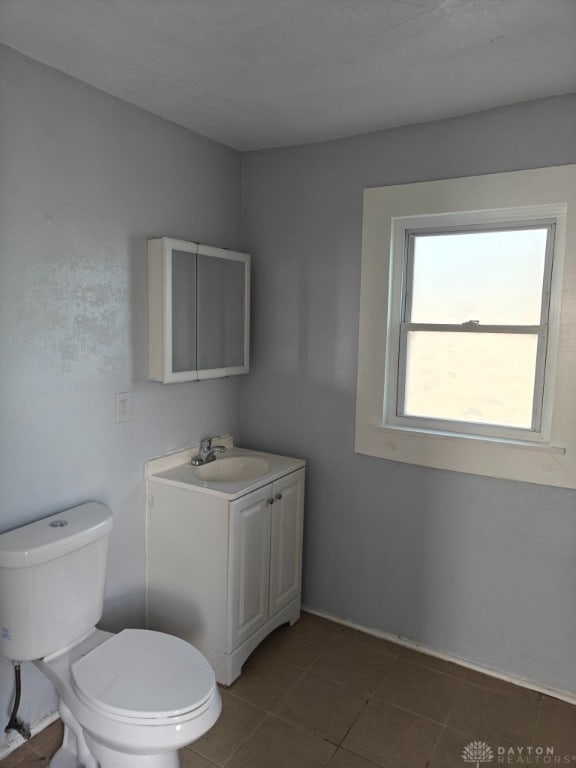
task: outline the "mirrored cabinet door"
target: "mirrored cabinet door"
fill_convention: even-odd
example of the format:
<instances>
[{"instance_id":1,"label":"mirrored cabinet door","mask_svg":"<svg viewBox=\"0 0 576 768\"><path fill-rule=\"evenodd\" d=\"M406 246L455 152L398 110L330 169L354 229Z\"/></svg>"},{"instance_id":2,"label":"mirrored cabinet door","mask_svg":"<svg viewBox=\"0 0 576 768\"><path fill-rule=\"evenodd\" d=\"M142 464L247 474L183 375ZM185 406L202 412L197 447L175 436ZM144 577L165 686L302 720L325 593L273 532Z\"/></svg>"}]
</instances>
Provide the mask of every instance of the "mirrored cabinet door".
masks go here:
<instances>
[{"instance_id":1,"label":"mirrored cabinet door","mask_svg":"<svg viewBox=\"0 0 576 768\"><path fill-rule=\"evenodd\" d=\"M227 309L225 317L225 344L226 364L227 368L242 367L248 363L247 332L249 321L247 310L248 299L247 292L247 265L242 261L227 261L226 278L226 305Z\"/></svg>"},{"instance_id":2,"label":"mirrored cabinet door","mask_svg":"<svg viewBox=\"0 0 576 768\"><path fill-rule=\"evenodd\" d=\"M226 286L226 261L221 258L216 258L206 255L197 255L197 269L198 281L201 288L197 294L197 306L198 328L197 344L198 368L202 370L222 369L226 367L225 340Z\"/></svg>"},{"instance_id":3,"label":"mirrored cabinet door","mask_svg":"<svg viewBox=\"0 0 576 768\"><path fill-rule=\"evenodd\" d=\"M149 378L166 383L227 376L249 372L249 330L250 255L168 238L157 238L148 241L149 291Z\"/></svg>"},{"instance_id":4,"label":"mirrored cabinet door","mask_svg":"<svg viewBox=\"0 0 576 768\"><path fill-rule=\"evenodd\" d=\"M199 253L197 257L197 328L197 358L200 378L206 378L212 375L229 375L227 371L245 366L247 354L245 347L247 322L246 311L246 263L241 260Z\"/></svg>"},{"instance_id":5,"label":"mirrored cabinet door","mask_svg":"<svg viewBox=\"0 0 576 768\"><path fill-rule=\"evenodd\" d=\"M197 349L196 345L197 325L196 317L197 263L197 255L189 252L172 249L171 256L172 264L171 268L172 278L172 312L171 316L172 338L172 370L176 373L197 370Z\"/></svg>"}]
</instances>

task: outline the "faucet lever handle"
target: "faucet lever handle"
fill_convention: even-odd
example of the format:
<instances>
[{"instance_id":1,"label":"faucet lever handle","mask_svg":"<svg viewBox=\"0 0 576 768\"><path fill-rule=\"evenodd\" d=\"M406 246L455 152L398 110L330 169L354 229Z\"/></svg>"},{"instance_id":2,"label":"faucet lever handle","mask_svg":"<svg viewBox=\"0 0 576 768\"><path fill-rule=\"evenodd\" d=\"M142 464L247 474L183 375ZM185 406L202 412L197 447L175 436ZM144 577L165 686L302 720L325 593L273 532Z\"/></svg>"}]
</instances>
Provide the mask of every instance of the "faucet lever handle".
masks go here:
<instances>
[{"instance_id":1,"label":"faucet lever handle","mask_svg":"<svg viewBox=\"0 0 576 768\"><path fill-rule=\"evenodd\" d=\"M207 437L203 439L202 438L200 445L200 451L203 453L208 451L211 450L213 437Z\"/></svg>"}]
</instances>

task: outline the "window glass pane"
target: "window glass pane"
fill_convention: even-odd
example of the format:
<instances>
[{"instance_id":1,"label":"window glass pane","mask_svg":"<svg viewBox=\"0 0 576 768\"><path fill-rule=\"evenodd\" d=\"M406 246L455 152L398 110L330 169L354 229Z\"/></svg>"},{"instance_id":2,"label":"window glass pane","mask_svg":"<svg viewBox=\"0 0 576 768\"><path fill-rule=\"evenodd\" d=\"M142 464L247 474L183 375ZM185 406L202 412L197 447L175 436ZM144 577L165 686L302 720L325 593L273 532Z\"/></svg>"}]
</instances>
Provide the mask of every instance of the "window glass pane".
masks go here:
<instances>
[{"instance_id":1,"label":"window glass pane","mask_svg":"<svg viewBox=\"0 0 576 768\"><path fill-rule=\"evenodd\" d=\"M437 323L460 324L476 320L481 324L506 325L539 325L541 316L541 302L547 234L548 230L544 228L509 231L414 235L412 306L410 321L416 323Z\"/></svg>"},{"instance_id":2,"label":"window glass pane","mask_svg":"<svg viewBox=\"0 0 576 768\"><path fill-rule=\"evenodd\" d=\"M531 430L538 335L527 334L465 333L410 331L407 338L406 373L404 415L524 428Z\"/></svg>"}]
</instances>

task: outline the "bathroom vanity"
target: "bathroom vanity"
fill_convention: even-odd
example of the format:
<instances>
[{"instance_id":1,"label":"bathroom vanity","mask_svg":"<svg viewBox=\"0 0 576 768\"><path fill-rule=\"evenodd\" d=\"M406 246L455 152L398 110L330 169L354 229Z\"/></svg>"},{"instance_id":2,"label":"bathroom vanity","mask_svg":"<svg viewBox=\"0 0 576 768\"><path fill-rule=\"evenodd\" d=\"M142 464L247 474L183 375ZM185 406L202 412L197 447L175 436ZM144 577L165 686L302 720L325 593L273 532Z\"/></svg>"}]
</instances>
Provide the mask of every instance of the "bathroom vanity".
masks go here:
<instances>
[{"instance_id":1,"label":"bathroom vanity","mask_svg":"<svg viewBox=\"0 0 576 768\"><path fill-rule=\"evenodd\" d=\"M203 466L195 467L189 464L198 447L147 462L147 627L180 636L193 644L208 658L220 683L230 685L240 674L242 665L259 643L273 630L284 623L293 624L300 616L305 464L302 460L235 448L230 437L217 439L228 451Z\"/></svg>"}]
</instances>

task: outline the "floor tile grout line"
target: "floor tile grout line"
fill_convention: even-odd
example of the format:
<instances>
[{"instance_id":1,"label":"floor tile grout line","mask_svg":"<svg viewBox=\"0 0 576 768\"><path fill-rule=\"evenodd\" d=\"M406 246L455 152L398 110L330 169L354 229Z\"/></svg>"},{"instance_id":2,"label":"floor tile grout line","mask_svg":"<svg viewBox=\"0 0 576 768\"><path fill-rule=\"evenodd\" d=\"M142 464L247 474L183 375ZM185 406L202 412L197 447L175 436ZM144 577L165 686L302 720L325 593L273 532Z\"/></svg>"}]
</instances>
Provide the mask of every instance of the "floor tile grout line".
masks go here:
<instances>
[{"instance_id":1,"label":"floor tile grout line","mask_svg":"<svg viewBox=\"0 0 576 768\"><path fill-rule=\"evenodd\" d=\"M539 725L542 711L542 705L540 701L539 703L536 712L535 720L533 726L532 732L532 736L533 740L535 740ZM556 713L554 716L557 717Z\"/></svg>"},{"instance_id":2,"label":"floor tile grout line","mask_svg":"<svg viewBox=\"0 0 576 768\"><path fill-rule=\"evenodd\" d=\"M333 746L337 749L341 743L333 741L328 737L316 731L310 730L301 724L293 721L282 715L270 712L269 716L278 720L305 733L306 734L322 740Z\"/></svg>"},{"instance_id":3,"label":"floor tile grout line","mask_svg":"<svg viewBox=\"0 0 576 768\"><path fill-rule=\"evenodd\" d=\"M388 651L378 648L371 644L363 642L354 638L346 638L348 642L374 651L379 654L390 657L395 660L399 658L399 653L391 653ZM335 637L339 637L336 634Z\"/></svg>"},{"instance_id":4,"label":"floor tile grout line","mask_svg":"<svg viewBox=\"0 0 576 768\"><path fill-rule=\"evenodd\" d=\"M448 708L448 711L443 721L435 720L435 719L416 711L409 709L389 700L374 692L370 696L370 698L378 702L384 703L388 706L392 707L409 714L416 716L443 727L448 726L448 719L455 705L459 686L454 693L452 702ZM461 683L462 682L459 678L457 682Z\"/></svg>"},{"instance_id":5,"label":"floor tile grout line","mask_svg":"<svg viewBox=\"0 0 576 768\"><path fill-rule=\"evenodd\" d=\"M513 683L505 683L511 686L511 690L509 691L501 690L498 686L494 687L471 681L464 678L461 678L462 685L469 686L474 689L479 689L487 692L493 695L505 698L511 696L520 696L527 700L533 698L532 694L537 694L537 692L524 688ZM537 706L539 706L539 699L537 699Z\"/></svg>"},{"instance_id":6,"label":"floor tile grout line","mask_svg":"<svg viewBox=\"0 0 576 768\"><path fill-rule=\"evenodd\" d=\"M183 749L191 753L196 757L199 757L212 765L217 766L217 768L221 768L221 764L212 760L205 755L193 749L193 745L186 745Z\"/></svg>"},{"instance_id":7,"label":"floor tile grout line","mask_svg":"<svg viewBox=\"0 0 576 768\"><path fill-rule=\"evenodd\" d=\"M339 744L333 741L329 738L317 732L309 730L301 724L295 723L280 715L270 713L271 717L275 718L289 725L310 736L312 736L334 747L334 751L331 757L333 756L339 747Z\"/></svg>"},{"instance_id":8,"label":"floor tile grout line","mask_svg":"<svg viewBox=\"0 0 576 768\"><path fill-rule=\"evenodd\" d=\"M343 744L346 738L354 726L358 721L361 716L364 712L371 700L372 699L368 697L364 705L346 732L338 745L338 748L342 747ZM348 750L351 751L353 750Z\"/></svg>"},{"instance_id":9,"label":"floor tile grout line","mask_svg":"<svg viewBox=\"0 0 576 768\"><path fill-rule=\"evenodd\" d=\"M186 747L185 748L190 750L195 754L199 756L220 768L228 764L239 750L246 742L261 726L269 715L270 713L264 710L260 710L264 715L260 721L256 724L254 728L247 733L247 734L224 762L220 763L211 760L203 754L194 749L194 742Z\"/></svg>"},{"instance_id":10,"label":"floor tile grout line","mask_svg":"<svg viewBox=\"0 0 576 768\"><path fill-rule=\"evenodd\" d=\"M267 720L274 719L278 720L295 729L309 736L312 736L325 742L334 748L334 752L329 759L331 759L336 750L339 748L339 745L322 735L307 729L303 726L275 713L267 711L265 717L252 732L242 743L226 761L222 764L222 768L228 764L248 740L252 736L261 728L263 727Z\"/></svg>"},{"instance_id":11,"label":"floor tile grout line","mask_svg":"<svg viewBox=\"0 0 576 768\"><path fill-rule=\"evenodd\" d=\"M199 753L193 753L198 756L202 757L202 759L206 761L210 766L214 766L214 768L222 768L222 766L218 763L203 756L199 755L197 754Z\"/></svg>"},{"instance_id":12,"label":"floor tile grout line","mask_svg":"<svg viewBox=\"0 0 576 768\"><path fill-rule=\"evenodd\" d=\"M268 718L277 716L271 710L253 703L253 702L234 693L230 690L228 690L228 694L232 696L237 700L255 707L264 713L264 716L251 733L246 736L226 761L221 765L225 766L229 763L247 741L252 736L262 727ZM290 690L304 677L308 670L303 668L301 673L299 676L287 690L283 692L279 698L271 705L274 706L287 695Z\"/></svg>"},{"instance_id":13,"label":"floor tile grout line","mask_svg":"<svg viewBox=\"0 0 576 768\"><path fill-rule=\"evenodd\" d=\"M313 666L315 665L317 661L321 658L324 652L325 651L322 651L316 655L311 663L306 667L306 671L311 671Z\"/></svg>"},{"instance_id":14,"label":"floor tile grout line","mask_svg":"<svg viewBox=\"0 0 576 768\"><path fill-rule=\"evenodd\" d=\"M444 724L440 729L438 736L434 745L430 752L429 760L433 759L435 753L445 732L446 732L447 726Z\"/></svg>"},{"instance_id":15,"label":"floor tile grout line","mask_svg":"<svg viewBox=\"0 0 576 768\"><path fill-rule=\"evenodd\" d=\"M405 659L399 656L395 659L413 667L426 670L428 672L445 676L459 681L463 681L463 677L460 675L447 672L427 666L418 662L413 661L409 659Z\"/></svg>"},{"instance_id":16,"label":"floor tile grout line","mask_svg":"<svg viewBox=\"0 0 576 768\"><path fill-rule=\"evenodd\" d=\"M459 677L459 684L456 689L451 703L449 707L443 724L445 728L448 727L448 723L452 714L455 709L458 697L463 687L464 680Z\"/></svg>"},{"instance_id":17,"label":"floor tile grout line","mask_svg":"<svg viewBox=\"0 0 576 768\"><path fill-rule=\"evenodd\" d=\"M442 728L446 726L445 722L442 722L416 712L396 704L394 704L377 699L379 701L394 709L398 710L402 712L426 721Z\"/></svg>"},{"instance_id":18,"label":"floor tile grout line","mask_svg":"<svg viewBox=\"0 0 576 768\"><path fill-rule=\"evenodd\" d=\"M266 709L266 708L247 699L235 693L230 689L224 689L226 692L226 694L243 703L248 704L266 714L270 711Z\"/></svg>"},{"instance_id":19,"label":"floor tile grout line","mask_svg":"<svg viewBox=\"0 0 576 768\"><path fill-rule=\"evenodd\" d=\"M231 762L234 757L244 745L263 725L266 721L270 715L270 712L264 711L265 712L264 716L260 722L256 726L241 742L233 751L229 757L222 763L222 766L226 766Z\"/></svg>"},{"instance_id":20,"label":"floor tile grout line","mask_svg":"<svg viewBox=\"0 0 576 768\"><path fill-rule=\"evenodd\" d=\"M276 706L282 699L286 697L303 678L307 674L308 670L304 669L299 677L290 685L288 687L282 694L274 703L272 706ZM269 714L274 714L272 709L268 710Z\"/></svg>"},{"instance_id":21,"label":"floor tile grout line","mask_svg":"<svg viewBox=\"0 0 576 768\"><path fill-rule=\"evenodd\" d=\"M256 704L248 699L236 694L230 689L228 689L227 693L233 696L237 699L245 703L247 703L269 714L274 714L271 709L268 709L260 705ZM292 690L297 683L304 677L308 670L302 669L300 675L294 681L279 697L271 706L275 706L280 700L286 696L288 692Z\"/></svg>"},{"instance_id":22,"label":"floor tile grout line","mask_svg":"<svg viewBox=\"0 0 576 768\"><path fill-rule=\"evenodd\" d=\"M352 685L348 683L321 675L310 668L306 672L322 682L331 684L347 690L347 692L353 695L370 698L374 697L374 692L369 692L360 688L356 688Z\"/></svg>"}]
</instances>

